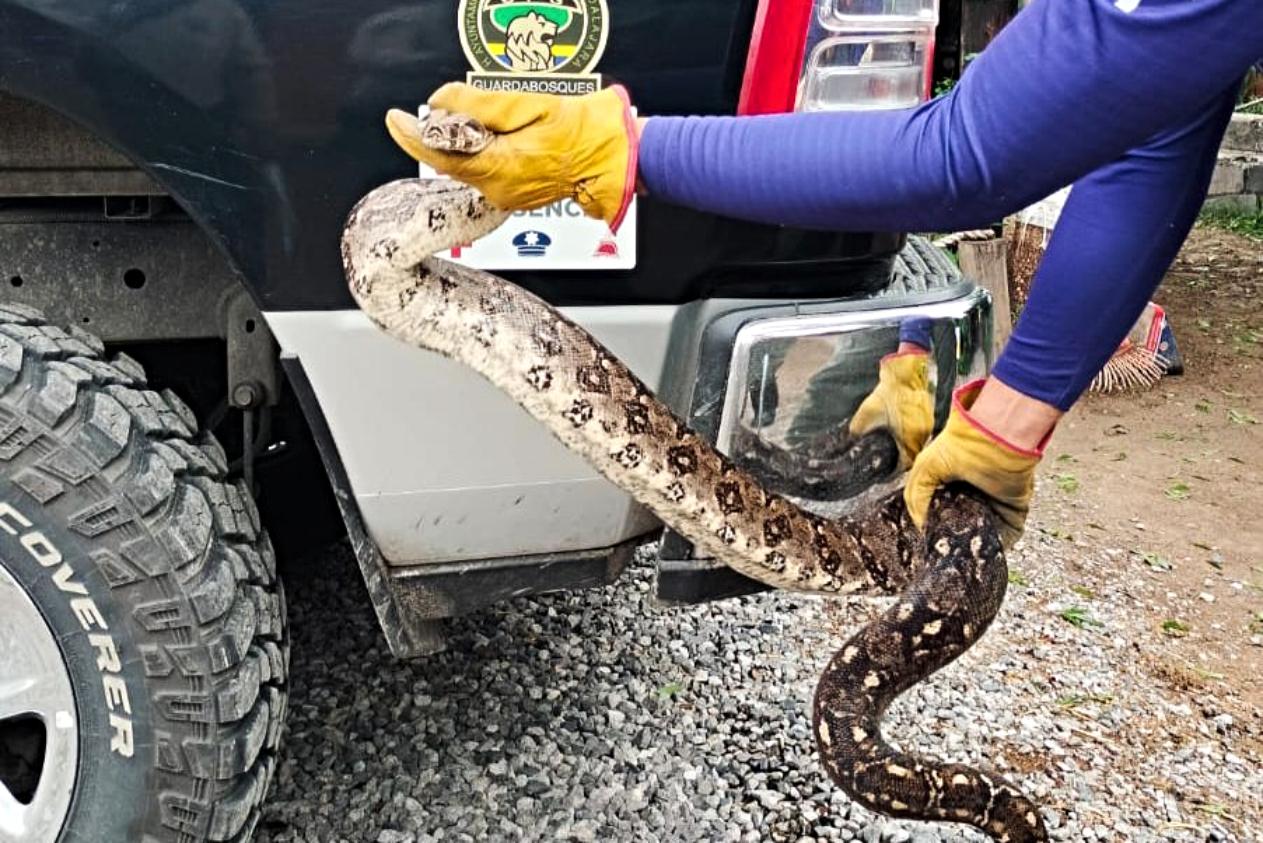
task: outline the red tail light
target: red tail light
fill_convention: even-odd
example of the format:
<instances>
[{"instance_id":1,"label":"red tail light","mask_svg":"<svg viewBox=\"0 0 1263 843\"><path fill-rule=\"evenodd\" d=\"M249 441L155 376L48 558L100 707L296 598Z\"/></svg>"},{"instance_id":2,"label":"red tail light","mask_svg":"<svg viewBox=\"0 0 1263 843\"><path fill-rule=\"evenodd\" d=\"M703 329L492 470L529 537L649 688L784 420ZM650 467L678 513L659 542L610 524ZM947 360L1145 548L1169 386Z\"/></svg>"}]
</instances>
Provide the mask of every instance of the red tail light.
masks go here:
<instances>
[{"instance_id":1,"label":"red tail light","mask_svg":"<svg viewBox=\"0 0 1263 843\"><path fill-rule=\"evenodd\" d=\"M934 34L940 0L759 0L737 112L744 115L794 111L890 109L912 106L929 98Z\"/></svg>"},{"instance_id":2,"label":"red tail light","mask_svg":"<svg viewBox=\"0 0 1263 843\"><path fill-rule=\"evenodd\" d=\"M746 115L788 112L794 110L802 68L808 29L815 0L760 0L752 33L738 106L738 114Z\"/></svg>"}]
</instances>

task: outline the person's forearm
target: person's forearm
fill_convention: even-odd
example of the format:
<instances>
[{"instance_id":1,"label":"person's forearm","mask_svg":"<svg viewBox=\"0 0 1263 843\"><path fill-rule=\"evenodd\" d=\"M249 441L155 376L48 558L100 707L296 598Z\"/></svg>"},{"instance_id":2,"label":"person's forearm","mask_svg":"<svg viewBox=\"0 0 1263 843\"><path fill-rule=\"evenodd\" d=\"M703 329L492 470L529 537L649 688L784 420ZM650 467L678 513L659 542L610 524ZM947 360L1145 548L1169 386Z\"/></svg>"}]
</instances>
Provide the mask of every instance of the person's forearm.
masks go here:
<instances>
[{"instance_id":1,"label":"person's forearm","mask_svg":"<svg viewBox=\"0 0 1263 843\"><path fill-rule=\"evenodd\" d=\"M993 376L987 380L970 410L970 416L986 431L992 434L1003 444L1025 451L1040 452L1063 413L1057 408L1019 392Z\"/></svg>"},{"instance_id":2,"label":"person's forearm","mask_svg":"<svg viewBox=\"0 0 1263 843\"><path fill-rule=\"evenodd\" d=\"M932 335L933 321L927 318L919 317L902 320L899 327L899 353L905 353L916 350L929 351L933 345Z\"/></svg>"},{"instance_id":3,"label":"person's forearm","mask_svg":"<svg viewBox=\"0 0 1263 843\"><path fill-rule=\"evenodd\" d=\"M1201 207L1216 160L1219 144L1235 103L1235 85L1209 103L1183 126L1157 135L1143 146L1075 184L1035 277L1020 319L994 370L997 377L1022 394L1064 411L1069 409L1116 350L1153 295L1192 226Z\"/></svg>"},{"instance_id":4,"label":"person's forearm","mask_svg":"<svg viewBox=\"0 0 1263 843\"><path fill-rule=\"evenodd\" d=\"M798 114L748 118L652 118L644 122L640 154L640 179L651 195L666 201L745 219L810 227L859 230L938 230L987 224L1050 193L1134 147L1230 85L1263 50L1263 4L1256 0L1149 0L1127 15L1110 0L1060 0L1032 4L1018 16L978 58L951 94L915 110L858 113Z\"/></svg>"}]
</instances>

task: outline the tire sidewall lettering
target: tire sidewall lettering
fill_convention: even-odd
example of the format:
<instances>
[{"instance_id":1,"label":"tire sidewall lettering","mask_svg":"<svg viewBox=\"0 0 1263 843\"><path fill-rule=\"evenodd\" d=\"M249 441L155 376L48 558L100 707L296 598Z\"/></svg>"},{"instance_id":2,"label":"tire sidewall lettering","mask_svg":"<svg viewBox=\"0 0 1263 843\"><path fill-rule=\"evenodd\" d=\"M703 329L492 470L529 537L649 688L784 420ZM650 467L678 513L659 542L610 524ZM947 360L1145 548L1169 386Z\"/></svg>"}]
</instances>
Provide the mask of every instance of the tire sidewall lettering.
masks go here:
<instances>
[{"instance_id":1,"label":"tire sidewall lettering","mask_svg":"<svg viewBox=\"0 0 1263 843\"><path fill-rule=\"evenodd\" d=\"M58 643L70 677L78 732L78 767L67 827L73 829L93 829L100 840L133 840L150 805L133 798L119 799L147 793L153 768L154 735L142 656L133 639L130 611L93 564L90 542L62 526L63 518L51 512L0 475L0 564L12 575L40 611Z\"/></svg>"}]
</instances>

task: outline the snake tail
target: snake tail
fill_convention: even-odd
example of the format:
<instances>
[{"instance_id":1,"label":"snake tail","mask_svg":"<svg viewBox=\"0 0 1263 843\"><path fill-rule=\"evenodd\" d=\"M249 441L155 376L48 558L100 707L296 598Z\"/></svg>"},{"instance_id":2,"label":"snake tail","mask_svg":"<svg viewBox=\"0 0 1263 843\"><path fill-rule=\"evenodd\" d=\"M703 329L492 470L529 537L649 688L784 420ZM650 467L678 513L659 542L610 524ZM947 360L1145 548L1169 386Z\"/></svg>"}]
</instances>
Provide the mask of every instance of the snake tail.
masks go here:
<instances>
[{"instance_id":1,"label":"snake tail","mask_svg":"<svg viewBox=\"0 0 1263 843\"><path fill-rule=\"evenodd\" d=\"M894 817L967 823L1006 843L1040 843L1049 839L1038 808L1011 784L998 775L961 765L940 764L893 749L883 738L879 724L889 704L914 683L949 664L979 639L998 612L1007 588L1007 567L998 535L990 524L991 514L973 489L958 485L937 492L925 536L931 558L919 577L884 614L851 638L830 660L819 681L813 706L813 730L826 772L848 795L868 808Z\"/></svg>"}]
</instances>

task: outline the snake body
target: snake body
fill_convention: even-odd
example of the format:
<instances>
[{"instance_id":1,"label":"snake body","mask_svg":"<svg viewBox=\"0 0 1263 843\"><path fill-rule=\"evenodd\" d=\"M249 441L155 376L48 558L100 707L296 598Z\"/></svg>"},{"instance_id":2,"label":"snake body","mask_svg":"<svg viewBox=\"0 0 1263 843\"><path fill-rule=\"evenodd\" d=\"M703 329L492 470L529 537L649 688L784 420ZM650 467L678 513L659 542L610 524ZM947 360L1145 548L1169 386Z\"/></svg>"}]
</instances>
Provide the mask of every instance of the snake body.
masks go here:
<instances>
[{"instance_id":1,"label":"snake body","mask_svg":"<svg viewBox=\"0 0 1263 843\"><path fill-rule=\"evenodd\" d=\"M434 253L474 240L498 227L508 217L472 189L446 180L394 181L367 194L350 213L342 239L342 258L353 297L372 322L398 340L453 358L478 372L546 426L557 438L696 546L697 550L775 588L830 594L898 595L890 609L855 635L831 658L820 680L813 705L813 731L826 773L857 802L890 816L973 824L1001 842L1032 843L1049 839L1036 806L1015 787L990 771L932 761L896 750L883 739L879 723L893 698L956 658L980 638L998 611L1008 582L1001 544L985 504L967 489L944 489L936 496L925 536L912 525L899 494L884 497L861 514L834 520L818 516L777 495L686 426L613 354L545 301L495 276L432 257ZM424 142L441 148L473 152L487 141L486 131L466 118L431 114Z\"/></svg>"}]
</instances>

